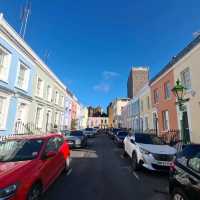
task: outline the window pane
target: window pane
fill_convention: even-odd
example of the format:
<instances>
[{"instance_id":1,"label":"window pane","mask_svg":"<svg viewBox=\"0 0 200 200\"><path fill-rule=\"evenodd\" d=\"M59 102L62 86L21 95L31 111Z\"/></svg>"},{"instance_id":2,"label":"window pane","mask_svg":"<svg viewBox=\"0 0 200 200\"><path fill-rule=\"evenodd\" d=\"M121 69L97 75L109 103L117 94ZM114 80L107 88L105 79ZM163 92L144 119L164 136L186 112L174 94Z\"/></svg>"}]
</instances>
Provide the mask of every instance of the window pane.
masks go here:
<instances>
[{"instance_id":1,"label":"window pane","mask_svg":"<svg viewBox=\"0 0 200 200\"><path fill-rule=\"evenodd\" d=\"M20 64L20 69L18 77L18 85L20 88L24 88L25 86L25 77L27 69L23 64Z\"/></svg>"}]
</instances>

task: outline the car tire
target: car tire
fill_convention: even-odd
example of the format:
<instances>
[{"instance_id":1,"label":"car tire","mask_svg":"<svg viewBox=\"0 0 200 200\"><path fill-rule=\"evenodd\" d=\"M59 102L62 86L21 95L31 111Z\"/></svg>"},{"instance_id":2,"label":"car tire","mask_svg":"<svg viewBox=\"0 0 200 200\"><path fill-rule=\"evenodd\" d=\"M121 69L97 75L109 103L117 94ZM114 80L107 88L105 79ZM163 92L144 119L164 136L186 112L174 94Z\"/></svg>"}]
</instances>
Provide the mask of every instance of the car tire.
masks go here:
<instances>
[{"instance_id":1,"label":"car tire","mask_svg":"<svg viewBox=\"0 0 200 200\"><path fill-rule=\"evenodd\" d=\"M64 172L67 173L68 173L71 168L70 162L70 158L69 155L65 161L65 165Z\"/></svg>"},{"instance_id":2,"label":"car tire","mask_svg":"<svg viewBox=\"0 0 200 200\"><path fill-rule=\"evenodd\" d=\"M131 161L132 169L135 171L139 170L140 166L137 159L137 154L134 152L133 152Z\"/></svg>"},{"instance_id":3,"label":"car tire","mask_svg":"<svg viewBox=\"0 0 200 200\"><path fill-rule=\"evenodd\" d=\"M28 193L27 198L27 200L40 200L42 195L42 188L41 184L37 183L39 184L35 184L33 185Z\"/></svg>"},{"instance_id":4,"label":"car tire","mask_svg":"<svg viewBox=\"0 0 200 200\"><path fill-rule=\"evenodd\" d=\"M126 151L125 150L124 148L123 151L123 157L127 157L128 155Z\"/></svg>"},{"instance_id":5,"label":"car tire","mask_svg":"<svg viewBox=\"0 0 200 200\"><path fill-rule=\"evenodd\" d=\"M179 188L175 188L172 193L171 196L171 200L189 200L189 199L183 191Z\"/></svg>"}]
</instances>

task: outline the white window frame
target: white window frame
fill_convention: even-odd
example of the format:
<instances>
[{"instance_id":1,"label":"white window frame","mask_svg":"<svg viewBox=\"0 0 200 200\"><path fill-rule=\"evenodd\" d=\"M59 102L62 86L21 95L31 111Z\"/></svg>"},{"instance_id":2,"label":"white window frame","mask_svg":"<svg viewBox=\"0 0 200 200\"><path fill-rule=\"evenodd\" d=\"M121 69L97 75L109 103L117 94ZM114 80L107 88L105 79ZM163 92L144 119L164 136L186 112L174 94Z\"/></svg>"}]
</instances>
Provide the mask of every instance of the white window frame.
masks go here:
<instances>
[{"instance_id":1,"label":"white window frame","mask_svg":"<svg viewBox=\"0 0 200 200\"><path fill-rule=\"evenodd\" d=\"M180 76L182 85L186 88L187 92L188 91L192 90L192 82L191 75L191 71L189 67L186 67L185 69L180 72ZM189 79L190 85L188 89L186 85L185 82L186 84L185 80L185 76L182 75L187 73L186 72L190 73L189 74ZM184 81L183 79L184 77Z\"/></svg>"},{"instance_id":2,"label":"white window frame","mask_svg":"<svg viewBox=\"0 0 200 200\"><path fill-rule=\"evenodd\" d=\"M36 128L40 128L41 129L43 125L44 113L44 108L43 107L38 105L36 109L35 120L35 122ZM38 124L36 123L37 111L39 107L41 110L40 116L39 117Z\"/></svg>"},{"instance_id":3,"label":"white window frame","mask_svg":"<svg viewBox=\"0 0 200 200\"><path fill-rule=\"evenodd\" d=\"M4 110L3 113L4 111L2 118L3 118L2 121L2 125L0 125L0 130L6 130L7 121L8 117L8 113L10 102L10 96L5 94L1 92L0 93L0 97L4 98L4 102L2 106Z\"/></svg>"},{"instance_id":4,"label":"white window frame","mask_svg":"<svg viewBox=\"0 0 200 200\"><path fill-rule=\"evenodd\" d=\"M49 85L47 85L47 91L46 98L47 96L47 101L51 102L52 98L52 87ZM48 94L48 88L50 88L49 97Z\"/></svg>"},{"instance_id":5,"label":"white window frame","mask_svg":"<svg viewBox=\"0 0 200 200\"><path fill-rule=\"evenodd\" d=\"M64 95L61 95L61 106L64 107L64 104L65 100Z\"/></svg>"},{"instance_id":6,"label":"white window frame","mask_svg":"<svg viewBox=\"0 0 200 200\"><path fill-rule=\"evenodd\" d=\"M30 74L30 69L24 62L20 61L18 63L17 77L16 80L16 84L15 84L17 88L21 89L25 91L29 90L28 89ZM18 82L20 71L21 66L22 64L25 69L26 67L25 76L25 82L23 86L22 87L18 85Z\"/></svg>"},{"instance_id":7,"label":"white window frame","mask_svg":"<svg viewBox=\"0 0 200 200\"><path fill-rule=\"evenodd\" d=\"M36 96L43 98L44 92L44 80L42 78L38 77L37 78L36 91ZM40 78L41 82L41 87L39 93L38 92L38 82Z\"/></svg>"},{"instance_id":8,"label":"white window frame","mask_svg":"<svg viewBox=\"0 0 200 200\"><path fill-rule=\"evenodd\" d=\"M28 102L21 99L20 101L19 99L17 106L16 118L16 122L19 121L23 122L24 123L28 122L27 121L27 119L29 108L29 103ZM18 115L19 107L20 104L25 104L26 108L25 106L26 111L25 112L22 120L17 119L18 116L17 115Z\"/></svg>"},{"instance_id":9,"label":"white window frame","mask_svg":"<svg viewBox=\"0 0 200 200\"><path fill-rule=\"evenodd\" d=\"M0 80L1 80L7 83L8 81L9 74L11 61L11 54L7 49L0 45L0 50L5 54L3 64L2 63L3 71L5 71L1 74L0 75Z\"/></svg>"},{"instance_id":10,"label":"white window frame","mask_svg":"<svg viewBox=\"0 0 200 200\"><path fill-rule=\"evenodd\" d=\"M163 112L162 110L162 116L163 120L162 118L163 123L163 127L164 131L166 131L170 129L169 122L169 111L168 110L164 110Z\"/></svg>"},{"instance_id":11,"label":"white window frame","mask_svg":"<svg viewBox=\"0 0 200 200\"><path fill-rule=\"evenodd\" d=\"M55 111L54 122L55 125L59 126L59 120L60 116L59 111Z\"/></svg>"},{"instance_id":12,"label":"white window frame","mask_svg":"<svg viewBox=\"0 0 200 200\"><path fill-rule=\"evenodd\" d=\"M56 89L55 94L55 104L57 104L58 106L59 102L59 93Z\"/></svg>"},{"instance_id":13,"label":"white window frame","mask_svg":"<svg viewBox=\"0 0 200 200\"><path fill-rule=\"evenodd\" d=\"M164 83L164 97L166 100L169 100L171 98L171 84L170 84L170 81L168 81ZM168 88L168 86L170 87ZM169 90L168 90L169 89Z\"/></svg>"}]
</instances>

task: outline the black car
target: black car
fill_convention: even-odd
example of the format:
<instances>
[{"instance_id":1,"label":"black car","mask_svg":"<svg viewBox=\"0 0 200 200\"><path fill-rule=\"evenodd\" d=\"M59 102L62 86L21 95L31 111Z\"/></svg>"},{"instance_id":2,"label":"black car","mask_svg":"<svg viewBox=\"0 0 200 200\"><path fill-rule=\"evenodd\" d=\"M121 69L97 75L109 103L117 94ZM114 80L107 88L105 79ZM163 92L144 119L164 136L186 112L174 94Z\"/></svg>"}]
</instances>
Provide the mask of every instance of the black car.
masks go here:
<instances>
[{"instance_id":1,"label":"black car","mask_svg":"<svg viewBox=\"0 0 200 200\"><path fill-rule=\"evenodd\" d=\"M170 170L169 189L171 195L171 199L174 200L200 200L200 145L196 145L192 144L184 147L184 149L178 154L173 166L172 166Z\"/></svg>"},{"instance_id":2,"label":"black car","mask_svg":"<svg viewBox=\"0 0 200 200\"><path fill-rule=\"evenodd\" d=\"M114 138L118 131L119 131L121 130L117 128L113 128L109 135L111 139L115 139Z\"/></svg>"},{"instance_id":3,"label":"black car","mask_svg":"<svg viewBox=\"0 0 200 200\"><path fill-rule=\"evenodd\" d=\"M128 134L130 132L126 131L118 131L116 135L114 135L114 141L118 146L119 147L123 147L123 142L125 138Z\"/></svg>"}]
</instances>

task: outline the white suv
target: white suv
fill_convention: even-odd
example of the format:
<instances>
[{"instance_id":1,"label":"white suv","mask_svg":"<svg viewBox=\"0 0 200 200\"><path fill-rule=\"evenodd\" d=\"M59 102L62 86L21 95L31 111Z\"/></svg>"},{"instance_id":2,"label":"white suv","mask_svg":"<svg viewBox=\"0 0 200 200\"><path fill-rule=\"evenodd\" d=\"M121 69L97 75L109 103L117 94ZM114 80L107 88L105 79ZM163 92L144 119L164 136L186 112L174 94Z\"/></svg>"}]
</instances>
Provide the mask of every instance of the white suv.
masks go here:
<instances>
[{"instance_id":1,"label":"white suv","mask_svg":"<svg viewBox=\"0 0 200 200\"><path fill-rule=\"evenodd\" d=\"M137 170L142 166L151 170L168 170L171 165L173 160L174 160L176 152L176 149L167 145L158 137L154 135L149 134L137 133L133 134L135 135L128 135L124 140L124 155L127 155L131 158L133 170Z\"/></svg>"}]
</instances>

